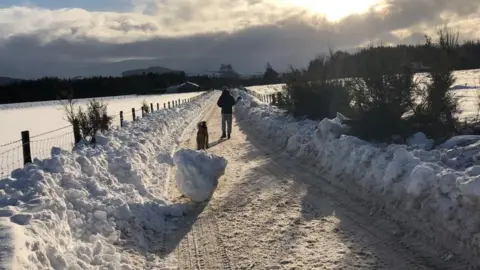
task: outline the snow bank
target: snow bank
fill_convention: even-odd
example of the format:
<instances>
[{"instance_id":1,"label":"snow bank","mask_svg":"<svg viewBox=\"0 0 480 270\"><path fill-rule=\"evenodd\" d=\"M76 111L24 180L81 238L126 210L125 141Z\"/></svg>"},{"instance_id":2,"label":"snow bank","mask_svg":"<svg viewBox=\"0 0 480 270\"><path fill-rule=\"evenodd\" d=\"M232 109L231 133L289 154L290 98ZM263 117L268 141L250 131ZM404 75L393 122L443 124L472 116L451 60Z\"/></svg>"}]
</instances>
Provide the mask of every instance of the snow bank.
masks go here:
<instances>
[{"instance_id":1,"label":"snow bank","mask_svg":"<svg viewBox=\"0 0 480 270\"><path fill-rule=\"evenodd\" d=\"M177 207L164 200L164 189L171 166L171 158L167 158L177 145L177 141L188 124L203 111L205 106L213 101L219 94L207 93L194 102L185 104L170 110L162 110L148 115L140 121L125 124L124 128L114 128L102 135L98 135L96 148L79 145L73 153L56 148L51 150L51 158L34 162L12 172L10 178L0 179L0 234L2 238L1 263L0 267L19 269L131 269L127 255L123 256L123 248L128 247L140 252L158 248L162 239L156 239L164 227L164 216L182 214Z\"/></svg>"},{"instance_id":2,"label":"snow bank","mask_svg":"<svg viewBox=\"0 0 480 270\"><path fill-rule=\"evenodd\" d=\"M173 159L176 166L176 183L181 193L196 202L201 202L210 198L214 191L218 183L218 179L224 174L227 162L224 158L202 151L198 151L187 149L181 149L176 152Z\"/></svg>"},{"instance_id":3,"label":"snow bank","mask_svg":"<svg viewBox=\"0 0 480 270\"><path fill-rule=\"evenodd\" d=\"M331 183L357 195L386 211L399 221L421 231L457 252L463 252L475 256L480 255L480 173L480 139L476 136L454 138L440 147L433 149L430 141L422 134L416 134L408 141L409 145L393 145L383 146L375 145L351 136L343 135L349 128L343 124L341 115L333 119L325 119L319 122L309 121L296 121L275 107L266 105L242 91L234 91L243 97L235 109L237 119L242 126L271 141L290 155L319 172Z\"/></svg>"}]
</instances>

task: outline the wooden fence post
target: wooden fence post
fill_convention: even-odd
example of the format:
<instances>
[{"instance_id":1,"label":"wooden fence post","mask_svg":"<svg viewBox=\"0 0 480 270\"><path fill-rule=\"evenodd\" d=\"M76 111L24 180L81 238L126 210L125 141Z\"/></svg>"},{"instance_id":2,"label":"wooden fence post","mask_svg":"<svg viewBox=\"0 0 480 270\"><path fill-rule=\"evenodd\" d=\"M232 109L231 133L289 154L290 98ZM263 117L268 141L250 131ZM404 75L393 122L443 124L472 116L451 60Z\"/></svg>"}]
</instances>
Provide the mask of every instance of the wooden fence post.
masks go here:
<instances>
[{"instance_id":1,"label":"wooden fence post","mask_svg":"<svg viewBox=\"0 0 480 270\"><path fill-rule=\"evenodd\" d=\"M154 108L153 103L150 103L150 110L151 108L150 112L151 114L154 110Z\"/></svg>"},{"instance_id":2,"label":"wooden fence post","mask_svg":"<svg viewBox=\"0 0 480 270\"><path fill-rule=\"evenodd\" d=\"M120 127L123 127L123 111L120 111Z\"/></svg>"},{"instance_id":3,"label":"wooden fence post","mask_svg":"<svg viewBox=\"0 0 480 270\"><path fill-rule=\"evenodd\" d=\"M141 108L142 118L145 116L145 111L143 107Z\"/></svg>"},{"instance_id":4,"label":"wooden fence post","mask_svg":"<svg viewBox=\"0 0 480 270\"><path fill-rule=\"evenodd\" d=\"M276 99L275 94L272 94L271 96L272 100L272 104L275 105L276 103Z\"/></svg>"},{"instance_id":5,"label":"wooden fence post","mask_svg":"<svg viewBox=\"0 0 480 270\"><path fill-rule=\"evenodd\" d=\"M32 162L31 151L30 144L30 140L29 131L22 131L21 134L22 141L23 155L24 165Z\"/></svg>"},{"instance_id":6,"label":"wooden fence post","mask_svg":"<svg viewBox=\"0 0 480 270\"><path fill-rule=\"evenodd\" d=\"M171 107L170 105L170 101L168 101L168 109L172 108Z\"/></svg>"},{"instance_id":7,"label":"wooden fence post","mask_svg":"<svg viewBox=\"0 0 480 270\"><path fill-rule=\"evenodd\" d=\"M178 103L176 104L180 105L181 101L181 99L178 99Z\"/></svg>"},{"instance_id":8,"label":"wooden fence post","mask_svg":"<svg viewBox=\"0 0 480 270\"><path fill-rule=\"evenodd\" d=\"M135 108L132 108L132 115L133 121L136 121Z\"/></svg>"},{"instance_id":9,"label":"wooden fence post","mask_svg":"<svg viewBox=\"0 0 480 270\"><path fill-rule=\"evenodd\" d=\"M160 110L159 103L157 103L157 111Z\"/></svg>"},{"instance_id":10,"label":"wooden fence post","mask_svg":"<svg viewBox=\"0 0 480 270\"><path fill-rule=\"evenodd\" d=\"M80 142L82 138L81 135L79 122L78 120L74 120L73 123L74 142L76 144Z\"/></svg>"},{"instance_id":11,"label":"wooden fence post","mask_svg":"<svg viewBox=\"0 0 480 270\"><path fill-rule=\"evenodd\" d=\"M166 108L166 103L163 103L163 106L165 110Z\"/></svg>"}]
</instances>

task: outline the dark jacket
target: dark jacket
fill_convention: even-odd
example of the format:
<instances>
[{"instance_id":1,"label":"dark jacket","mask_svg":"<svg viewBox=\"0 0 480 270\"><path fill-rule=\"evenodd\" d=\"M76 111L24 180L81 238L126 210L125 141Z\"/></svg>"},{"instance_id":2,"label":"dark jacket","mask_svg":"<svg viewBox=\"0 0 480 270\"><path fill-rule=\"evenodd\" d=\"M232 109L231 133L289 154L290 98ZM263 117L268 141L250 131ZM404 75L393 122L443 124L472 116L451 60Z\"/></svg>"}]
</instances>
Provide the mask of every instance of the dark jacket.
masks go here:
<instances>
[{"instance_id":1,"label":"dark jacket","mask_svg":"<svg viewBox=\"0 0 480 270\"><path fill-rule=\"evenodd\" d=\"M232 114L233 112L233 107L236 103L235 99L234 98L231 94L227 92L223 92L217 102L217 105L222 108L221 111L222 114Z\"/></svg>"}]
</instances>

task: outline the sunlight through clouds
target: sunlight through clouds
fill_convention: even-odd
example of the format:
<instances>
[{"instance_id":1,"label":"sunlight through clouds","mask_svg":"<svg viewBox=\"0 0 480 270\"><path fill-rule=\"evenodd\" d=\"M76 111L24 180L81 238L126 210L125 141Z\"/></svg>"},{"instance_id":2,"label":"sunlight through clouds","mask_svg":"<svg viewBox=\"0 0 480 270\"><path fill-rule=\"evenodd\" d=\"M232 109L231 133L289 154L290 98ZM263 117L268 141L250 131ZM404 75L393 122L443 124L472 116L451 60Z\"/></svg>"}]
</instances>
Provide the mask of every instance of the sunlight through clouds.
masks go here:
<instances>
[{"instance_id":1,"label":"sunlight through clouds","mask_svg":"<svg viewBox=\"0 0 480 270\"><path fill-rule=\"evenodd\" d=\"M252 27L258 27L264 25L282 25L286 22L297 22L321 28L328 28L337 31L349 28L360 28L362 33L366 33L373 29L377 31L397 31L430 21L435 24L441 21L442 8L457 8L459 12L469 11L478 15L471 7L480 4L474 0L459 0L463 8L452 6L447 0L438 0L437 5L432 6L431 0L339 0L333 1L317 0L151 0L130 0L130 12L102 11L89 11L79 8L50 9L28 6L19 6L0 9L0 41L19 35L41 33L44 41L61 37L70 39L91 38L111 42L127 42L162 37L176 37L223 32L228 33L236 32ZM382 5L385 9L382 13L375 11L378 5ZM457 24L462 24L462 17L458 17Z\"/></svg>"},{"instance_id":2,"label":"sunlight through clouds","mask_svg":"<svg viewBox=\"0 0 480 270\"><path fill-rule=\"evenodd\" d=\"M303 8L312 12L324 15L329 21L338 21L350 15L354 14L358 14L366 12L377 5L381 4L385 1L381 0L337 0L333 1L329 0L278 0L281 4L286 5L297 6Z\"/></svg>"},{"instance_id":3,"label":"sunlight through clouds","mask_svg":"<svg viewBox=\"0 0 480 270\"><path fill-rule=\"evenodd\" d=\"M43 76L46 71L53 73L64 73L65 69L61 64L45 67L46 62L69 60L73 66L79 61L100 61L104 59L163 59L151 64L180 68L187 66L193 69L214 68L223 61L232 63L239 70L245 72L262 69L267 61L280 68L291 65L303 65L318 54L328 51L329 47L336 49L354 49L360 45L379 41L385 44L414 43L423 42L423 33L434 31L437 26L448 23L457 28L463 38L478 38L478 26L480 15L480 1L476 0L336 0L332 1L318 0L122 0L118 5L103 11L93 11L86 8L52 8L33 6L8 6L0 10L0 75L18 76L16 72L33 76Z\"/></svg>"}]
</instances>

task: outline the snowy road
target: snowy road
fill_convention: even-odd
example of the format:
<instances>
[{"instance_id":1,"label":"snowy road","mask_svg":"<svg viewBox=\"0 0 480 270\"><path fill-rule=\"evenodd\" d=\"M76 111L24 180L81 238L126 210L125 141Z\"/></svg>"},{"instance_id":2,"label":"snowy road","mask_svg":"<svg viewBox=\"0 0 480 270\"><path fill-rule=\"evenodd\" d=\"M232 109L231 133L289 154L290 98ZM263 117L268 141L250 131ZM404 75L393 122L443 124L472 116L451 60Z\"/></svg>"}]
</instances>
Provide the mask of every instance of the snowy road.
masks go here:
<instances>
[{"instance_id":1,"label":"snowy road","mask_svg":"<svg viewBox=\"0 0 480 270\"><path fill-rule=\"evenodd\" d=\"M330 185L319 176L278 152L265 141L248 132L248 128L235 121L231 140L217 143L209 151L229 160L225 176L221 178L217 190L209 203L191 208L185 217L169 219L170 229L165 235L167 242L162 255L168 265L161 268L182 269L389 269L467 269L460 262L442 260L447 251L437 249L420 236L407 233L395 224L379 214L373 213L359 201ZM216 141L220 136L220 110L212 107L203 118L208 121L211 141ZM195 148L195 134L191 133L188 140L183 143L183 147ZM170 195L175 202L185 201L172 186Z\"/></svg>"}]
</instances>

